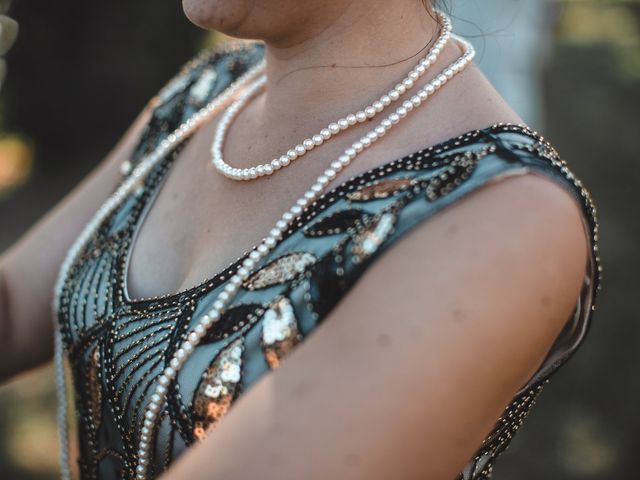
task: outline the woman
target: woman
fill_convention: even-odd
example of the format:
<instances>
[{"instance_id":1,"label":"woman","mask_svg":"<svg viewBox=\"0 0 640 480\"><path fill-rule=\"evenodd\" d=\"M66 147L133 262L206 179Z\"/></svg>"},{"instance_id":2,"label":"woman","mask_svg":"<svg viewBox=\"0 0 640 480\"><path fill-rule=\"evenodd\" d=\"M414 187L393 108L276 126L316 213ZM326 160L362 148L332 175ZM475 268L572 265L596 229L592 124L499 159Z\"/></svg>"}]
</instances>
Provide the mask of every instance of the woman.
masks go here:
<instances>
[{"instance_id":1,"label":"woman","mask_svg":"<svg viewBox=\"0 0 640 480\"><path fill-rule=\"evenodd\" d=\"M56 209L1 259L4 378L49 359L52 336L56 338L58 383L64 395L62 360L67 358L72 372L79 429L79 465L82 478L108 479L391 478L416 479L489 478L495 458L508 444L544 384L581 343L590 320L598 278L595 211L587 193L548 143L526 128L472 64L473 48L450 35L450 22L421 1L184 0L185 11L193 23L238 37L263 40L229 46L197 57L158 94L105 162ZM51 300L55 308L55 331L48 321ZM63 478L67 477L68 450L63 447ZM66 444L63 394L60 431Z\"/></svg>"}]
</instances>

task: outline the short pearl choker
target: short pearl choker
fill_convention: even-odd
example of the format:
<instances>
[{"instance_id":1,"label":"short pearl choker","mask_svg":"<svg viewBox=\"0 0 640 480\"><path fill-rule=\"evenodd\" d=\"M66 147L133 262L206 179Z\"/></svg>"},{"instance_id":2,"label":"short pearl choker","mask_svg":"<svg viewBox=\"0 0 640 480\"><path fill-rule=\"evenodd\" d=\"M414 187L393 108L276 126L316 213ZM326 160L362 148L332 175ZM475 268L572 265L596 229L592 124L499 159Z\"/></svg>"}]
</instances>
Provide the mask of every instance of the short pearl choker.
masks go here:
<instances>
[{"instance_id":1,"label":"short pearl choker","mask_svg":"<svg viewBox=\"0 0 640 480\"><path fill-rule=\"evenodd\" d=\"M269 176L329 140L334 136L354 125L361 123L373 118L411 89L414 85L436 61L445 46L451 37L452 27L450 19L439 11L437 15L441 26L441 30L438 39L429 51L408 74L405 78L391 90L369 105L356 113L349 114L333 122L316 134L306 139L279 157L275 158L268 163L246 168L235 168L225 162L222 151L229 126L252 97L266 85L267 77L263 75L253 82L232 104L224 113L217 124L211 149L212 163L218 172L233 180L242 181L248 181L264 176Z\"/></svg>"},{"instance_id":2,"label":"short pearl choker","mask_svg":"<svg viewBox=\"0 0 640 480\"><path fill-rule=\"evenodd\" d=\"M358 154L372 145L403 119L412 110L420 106L449 80L468 66L475 56L475 51L469 43L461 38L455 37L464 50L462 55L382 121L372 130L345 150L316 180L307 192L281 217L256 249L252 251L228 282L207 313L198 319L197 324L171 358L168 365L157 379L154 391L145 409L139 441L136 474L136 480L149 480L148 473L153 451L153 438L158 419L165 405L169 386L175 380L180 369L198 345L211 326L221 318L225 308L233 299L244 281L277 244L287 230L306 208L319 198L336 177ZM56 320L55 349L55 359L61 451L61 479L70 480L68 431L66 393L66 378L64 368L64 349L59 321L60 298L65 280L78 257L104 220L122 204L158 162L201 127L205 122L211 118L241 89L255 78L265 66L263 61L243 75L223 92L160 143L156 150L144 158L128 177L98 211L82 232L69 251L62 265L54 293L54 312Z\"/></svg>"}]
</instances>

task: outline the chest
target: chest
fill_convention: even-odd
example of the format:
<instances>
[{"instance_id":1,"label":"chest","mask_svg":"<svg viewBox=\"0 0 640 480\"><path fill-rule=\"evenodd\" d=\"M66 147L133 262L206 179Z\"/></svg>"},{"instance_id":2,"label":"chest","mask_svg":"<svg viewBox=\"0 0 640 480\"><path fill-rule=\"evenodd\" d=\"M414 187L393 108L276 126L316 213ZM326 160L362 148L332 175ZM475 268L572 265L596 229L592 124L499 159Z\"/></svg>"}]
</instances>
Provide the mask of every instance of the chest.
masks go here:
<instances>
[{"instance_id":1,"label":"chest","mask_svg":"<svg viewBox=\"0 0 640 480\"><path fill-rule=\"evenodd\" d=\"M337 142L312 152L299 161L305 164L294 164L272 176L249 182L240 182L227 179L214 169L208 153L212 133L210 128L198 133L172 161L150 189L149 195L133 228L133 236L124 267L127 295L131 298L147 298L183 291L211 277L253 249L283 215L341 152L343 145ZM229 146L229 157L242 165L259 164L273 146L248 146L240 139ZM347 169L333 182L339 185L372 165L384 163L383 156L392 154L387 150L364 152L358 159L359 164ZM335 188L327 196L329 200L338 198L340 189ZM303 227L310 217L300 219L295 227ZM381 169L376 176L386 175L390 172ZM369 180L363 178L360 184Z\"/></svg>"}]
</instances>

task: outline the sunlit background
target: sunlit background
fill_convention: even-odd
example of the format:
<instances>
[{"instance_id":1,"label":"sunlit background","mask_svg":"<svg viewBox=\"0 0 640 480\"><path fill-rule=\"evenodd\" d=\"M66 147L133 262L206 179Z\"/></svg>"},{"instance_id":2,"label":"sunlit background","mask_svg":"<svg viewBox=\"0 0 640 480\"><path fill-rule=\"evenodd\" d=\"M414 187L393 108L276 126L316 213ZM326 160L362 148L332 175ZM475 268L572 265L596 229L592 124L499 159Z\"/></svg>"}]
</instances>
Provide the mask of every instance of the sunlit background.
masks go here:
<instances>
[{"instance_id":1,"label":"sunlit background","mask_svg":"<svg viewBox=\"0 0 640 480\"><path fill-rule=\"evenodd\" d=\"M606 273L599 308L587 342L548 386L509 451L497 462L495 480L547 480L639 479L640 457L636 452L640 430L640 361L638 311L635 302L640 292L638 244L640 240L640 217L637 213L640 178L640 0L565 0L555 2L554 53L545 71L545 133L593 193L600 212L602 257ZM195 51L218 40L214 35L204 35L183 17L179 3L144 0L106 2L31 0L14 4L11 14L21 25L20 39L8 56L9 76L0 96L0 250L9 246L107 153L150 97ZM0 389L0 479L41 480L57 478L57 449L52 371L47 367Z\"/></svg>"}]
</instances>

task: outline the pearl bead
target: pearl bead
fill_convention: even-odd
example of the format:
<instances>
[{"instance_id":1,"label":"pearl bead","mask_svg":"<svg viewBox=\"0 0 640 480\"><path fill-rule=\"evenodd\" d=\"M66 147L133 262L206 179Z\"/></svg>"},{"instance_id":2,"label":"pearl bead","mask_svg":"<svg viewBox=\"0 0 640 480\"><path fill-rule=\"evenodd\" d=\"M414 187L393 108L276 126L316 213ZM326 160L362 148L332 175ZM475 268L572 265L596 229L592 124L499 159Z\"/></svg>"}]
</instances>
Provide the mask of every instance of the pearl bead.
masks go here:
<instances>
[{"instance_id":1,"label":"pearl bead","mask_svg":"<svg viewBox=\"0 0 640 480\"><path fill-rule=\"evenodd\" d=\"M341 130L346 130L349 126L349 122L345 119L341 119L337 122L340 129Z\"/></svg>"},{"instance_id":2,"label":"pearl bead","mask_svg":"<svg viewBox=\"0 0 640 480\"><path fill-rule=\"evenodd\" d=\"M353 143L352 147L356 152L361 153L364 148L363 144L360 141Z\"/></svg>"},{"instance_id":3,"label":"pearl bead","mask_svg":"<svg viewBox=\"0 0 640 480\"><path fill-rule=\"evenodd\" d=\"M350 115L347 115L346 119L349 125L352 126L358 123L356 116L357 115L352 114L348 114Z\"/></svg>"},{"instance_id":4,"label":"pearl bead","mask_svg":"<svg viewBox=\"0 0 640 480\"><path fill-rule=\"evenodd\" d=\"M302 145L298 145L295 147L295 151L297 155L297 156L301 156L305 154L306 152L306 150L304 146Z\"/></svg>"},{"instance_id":5,"label":"pearl bead","mask_svg":"<svg viewBox=\"0 0 640 480\"><path fill-rule=\"evenodd\" d=\"M389 115L389 121L394 125L398 123L400 119L399 115L396 113L392 113L394 114Z\"/></svg>"},{"instance_id":6,"label":"pearl bead","mask_svg":"<svg viewBox=\"0 0 640 480\"><path fill-rule=\"evenodd\" d=\"M356 117L357 121L361 123L365 121L366 121L367 117L366 113L364 111L360 111L356 113Z\"/></svg>"},{"instance_id":7,"label":"pearl bead","mask_svg":"<svg viewBox=\"0 0 640 480\"><path fill-rule=\"evenodd\" d=\"M251 270L254 266L255 265L255 261L250 258L248 258L243 261L243 266L247 269Z\"/></svg>"},{"instance_id":8,"label":"pearl bead","mask_svg":"<svg viewBox=\"0 0 640 480\"><path fill-rule=\"evenodd\" d=\"M270 230L270 236L274 238L275 239L280 239L282 236L282 232L281 230L277 228L274 228Z\"/></svg>"},{"instance_id":9,"label":"pearl bead","mask_svg":"<svg viewBox=\"0 0 640 480\"><path fill-rule=\"evenodd\" d=\"M317 134L312 137L312 141L314 142L314 145L318 146L322 144L324 141L323 137L321 135Z\"/></svg>"},{"instance_id":10,"label":"pearl bead","mask_svg":"<svg viewBox=\"0 0 640 480\"><path fill-rule=\"evenodd\" d=\"M327 139L331 138L332 134L327 128L321 130L320 134L324 140L329 140Z\"/></svg>"},{"instance_id":11,"label":"pearl bead","mask_svg":"<svg viewBox=\"0 0 640 480\"><path fill-rule=\"evenodd\" d=\"M336 177L336 173L335 170L331 169L328 169L324 171L324 176L331 180L335 178Z\"/></svg>"},{"instance_id":12,"label":"pearl bead","mask_svg":"<svg viewBox=\"0 0 640 480\"><path fill-rule=\"evenodd\" d=\"M287 152L287 156L289 160L293 161L293 160L297 159L298 155L295 150L296 149L292 149Z\"/></svg>"},{"instance_id":13,"label":"pearl bead","mask_svg":"<svg viewBox=\"0 0 640 480\"><path fill-rule=\"evenodd\" d=\"M333 134L335 134L339 133L340 129L339 125L336 123L332 123L328 126L328 130Z\"/></svg>"},{"instance_id":14,"label":"pearl bead","mask_svg":"<svg viewBox=\"0 0 640 480\"><path fill-rule=\"evenodd\" d=\"M280 165L284 167L290 164L290 160L288 156L284 155L280 157L279 162L280 160Z\"/></svg>"},{"instance_id":15,"label":"pearl bead","mask_svg":"<svg viewBox=\"0 0 640 480\"><path fill-rule=\"evenodd\" d=\"M393 101L397 101L399 99L400 95L397 91L393 90L388 93L388 97Z\"/></svg>"},{"instance_id":16,"label":"pearl bead","mask_svg":"<svg viewBox=\"0 0 640 480\"><path fill-rule=\"evenodd\" d=\"M371 107L367 107L364 112L367 118L372 118L375 116L376 112L375 108Z\"/></svg>"},{"instance_id":17,"label":"pearl bead","mask_svg":"<svg viewBox=\"0 0 640 480\"><path fill-rule=\"evenodd\" d=\"M384 104L380 101L375 101L372 105L376 112L382 112L384 109Z\"/></svg>"},{"instance_id":18,"label":"pearl bead","mask_svg":"<svg viewBox=\"0 0 640 480\"><path fill-rule=\"evenodd\" d=\"M303 141L303 145L306 151L308 151L312 150L315 146L315 144L313 140L311 139L306 139Z\"/></svg>"}]
</instances>

